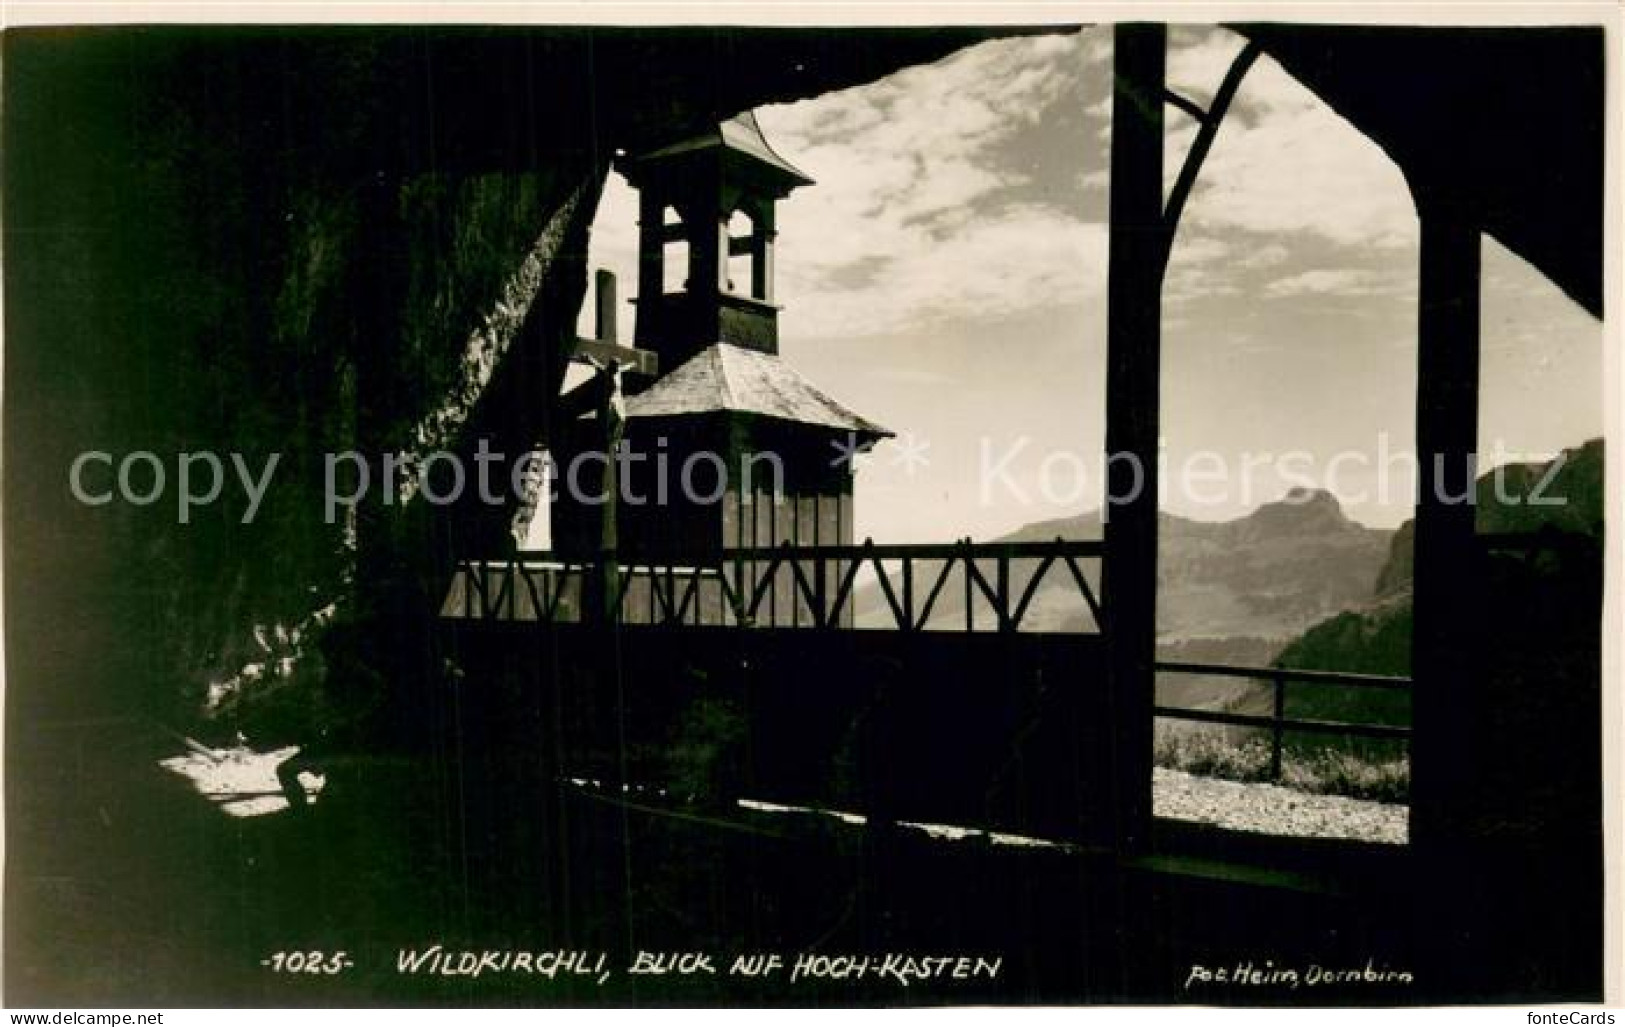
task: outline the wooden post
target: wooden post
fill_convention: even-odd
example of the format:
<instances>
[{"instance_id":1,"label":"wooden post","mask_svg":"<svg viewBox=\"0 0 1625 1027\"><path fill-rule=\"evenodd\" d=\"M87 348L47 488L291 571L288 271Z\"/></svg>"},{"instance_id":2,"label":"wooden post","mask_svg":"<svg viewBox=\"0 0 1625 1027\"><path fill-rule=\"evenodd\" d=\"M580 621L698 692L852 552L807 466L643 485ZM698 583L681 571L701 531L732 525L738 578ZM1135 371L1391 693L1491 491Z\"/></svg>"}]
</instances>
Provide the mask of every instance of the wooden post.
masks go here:
<instances>
[{"instance_id":1,"label":"wooden post","mask_svg":"<svg viewBox=\"0 0 1625 1027\"><path fill-rule=\"evenodd\" d=\"M595 336L597 341L612 344L618 343L616 297L616 275L609 270L601 269L595 273Z\"/></svg>"},{"instance_id":2,"label":"wooden post","mask_svg":"<svg viewBox=\"0 0 1625 1027\"><path fill-rule=\"evenodd\" d=\"M655 320L648 312L655 310L660 302L663 291L664 269L664 223L665 205L653 189L645 188L640 193L639 225L638 300L643 312L638 318L638 330L646 335L645 325ZM651 340L638 337L637 342L648 346Z\"/></svg>"},{"instance_id":3,"label":"wooden post","mask_svg":"<svg viewBox=\"0 0 1625 1027\"><path fill-rule=\"evenodd\" d=\"M584 386L561 397L559 408L574 410L571 399L581 396L580 408L592 397L604 447L605 463L602 483L604 501L600 504L597 560L594 573L588 574L583 583L583 617L611 623L619 619L618 511L619 469L616 456L622 437L622 385L619 375L623 368L647 379L658 373L659 361L651 351L618 344L616 276L608 270L598 270L595 276L595 339L577 339L574 358L599 368L593 387ZM653 215L658 216L662 208L656 203ZM646 261L640 276L649 268ZM645 217L651 216L646 204Z\"/></svg>"},{"instance_id":4,"label":"wooden post","mask_svg":"<svg viewBox=\"0 0 1625 1027\"><path fill-rule=\"evenodd\" d=\"M1151 771L1153 734L1160 379L1160 305L1165 256L1162 194L1164 133L1163 106L1167 27L1148 24L1119 24L1114 31L1114 80L1110 199L1106 448L1108 460L1105 542L1102 570L1108 677L1115 714L1115 835L1121 849L1133 851L1146 847L1151 824Z\"/></svg>"},{"instance_id":5,"label":"wooden post","mask_svg":"<svg viewBox=\"0 0 1625 1027\"><path fill-rule=\"evenodd\" d=\"M683 211L683 215L689 246L689 269L686 291L692 296L713 296L725 288L729 245L727 218L721 210L718 198L710 195L691 201Z\"/></svg>"},{"instance_id":6,"label":"wooden post","mask_svg":"<svg viewBox=\"0 0 1625 1027\"><path fill-rule=\"evenodd\" d=\"M1272 781L1279 782L1282 775L1282 769L1284 734L1283 723L1286 713L1286 682L1283 676L1278 674L1272 680L1274 690L1273 699L1273 714L1270 777Z\"/></svg>"},{"instance_id":7,"label":"wooden post","mask_svg":"<svg viewBox=\"0 0 1625 1027\"><path fill-rule=\"evenodd\" d=\"M584 616L602 624L613 624L619 620L621 583L618 559L618 529L619 469L616 454L621 442L623 425L621 405L620 368L625 365L653 370L656 365L651 355L618 344L615 274L606 269L595 273L595 339L577 341L577 357L596 359L606 386L599 396L596 413L605 455L595 571L584 584L591 593L584 598Z\"/></svg>"},{"instance_id":8,"label":"wooden post","mask_svg":"<svg viewBox=\"0 0 1625 1027\"><path fill-rule=\"evenodd\" d=\"M963 576L964 580L964 601L966 617L966 632L973 632L975 623L974 616L974 601L972 575L972 553L968 540L961 540L960 547L963 556L964 564Z\"/></svg>"},{"instance_id":9,"label":"wooden post","mask_svg":"<svg viewBox=\"0 0 1625 1027\"><path fill-rule=\"evenodd\" d=\"M755 298L768 303L773 302L773 254L776 231L773 205L768 203L761 206L753 220L753 232L751 237L752 259L752 272L751 295Z\"/></svg>"},{"instance_id":10,"label":"wooden post","mask_svg":"<svg viewBox=\"0 0 1625 1027\"><path fill-rule=\"evenodd\" d=\"M914 613L913 562L912 557L905 555L902 562L902 602L905 624L905 630L912 631L916 628Z\"/></svg>"},{"instance_id":11,"label":"wooden post","mask_svg":"<svg viewBox=\"0 0 1625 1027\"><path fill-rule=\"evenodd\" d=\"M1013 633L1016 627L1012 620L1012 612L1010 589L1010 558L1005 554L1001 554L996 557L996 590L998 597L998 622L1000 632Z\"/></svg>"},{"instance_id":12,"label":"wooden post","mask_svg":"<svg viewBox=\"0 0 1625 1027\"><path fill-rule=\"evenodd\" d=\"M611 383L597 412L605 448L604 472L602 481L603 501L599 507L600 516L597 572L595 592L591 613L601 624L615 624L620 618L620 581L618 557L618 523L619 476L616 456L622 438L618 383ZM618 375L618 370L612 367L600 373L613 377Z\"/></svg>"},{"instance_id":13,"label":"wooden post","mask_svg":"<svg viewBox=\"0 0 1625 1027\"><path fill-rule=\"evenodd\" d=\"M1476 594L1475 507L1472 502L1478 415L1480 300L1480 232L1474 218L1447 199L1422 195L1418 201L1421 229L1418 329L1417 426L1418 485L1414 545L1412 843L1437 850L1456 834L1450 823L1468 812L1473 784L1470 725L1476 718L1471 666L1474 628L1471 601Z\"/></svg>"}]
</instances>

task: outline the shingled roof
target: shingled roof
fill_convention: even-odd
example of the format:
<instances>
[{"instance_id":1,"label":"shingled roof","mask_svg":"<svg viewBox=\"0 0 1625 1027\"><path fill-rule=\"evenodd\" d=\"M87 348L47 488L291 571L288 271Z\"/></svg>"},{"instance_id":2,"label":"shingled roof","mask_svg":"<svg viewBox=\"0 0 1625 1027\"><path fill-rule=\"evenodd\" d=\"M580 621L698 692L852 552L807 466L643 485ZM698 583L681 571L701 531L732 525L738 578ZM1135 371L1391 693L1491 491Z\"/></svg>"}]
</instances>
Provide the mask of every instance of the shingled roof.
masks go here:
<instances>
[{"instance_id":1,"label":"shingled roof","mask_svg":"<svg viewBox=\"0 0 1625 1027\"><path fill-rule=\"evenodd\" d=\"M643 418L729 412L748 414L868 436L872 442L895 433L858 415L823 393L779 357L721 342L707 348L639 394L627 400L627 418Z\"/></svg>"},{"instance_id":2,"label":"shingled roof","mask_svg":"<svg viewBox=\"0 0 1625 1027\"><path fill-rule=\"evenodd\" d=\"M813 184L813 180L776 152L765 138L753 111L747 110L698 134L630 159L622 167L635 175L635 167L667 159L710 150L720 150L739 155L769 169L784 181L788 188Z\"/></svg>"}]
</instances>

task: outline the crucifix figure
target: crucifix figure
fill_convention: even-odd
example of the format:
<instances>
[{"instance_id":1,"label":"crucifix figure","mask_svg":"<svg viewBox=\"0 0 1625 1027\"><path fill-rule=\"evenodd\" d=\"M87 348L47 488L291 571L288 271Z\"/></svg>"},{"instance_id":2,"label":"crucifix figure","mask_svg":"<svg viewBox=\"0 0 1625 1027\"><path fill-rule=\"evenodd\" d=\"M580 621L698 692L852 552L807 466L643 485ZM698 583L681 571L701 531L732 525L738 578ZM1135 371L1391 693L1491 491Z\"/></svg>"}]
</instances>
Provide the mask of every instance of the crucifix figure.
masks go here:
<instances>
[{"instance_id":1,"label":"crucifix figure","mask_svg":"<svg viewBox=\"0 0 1625 1027\"><path fill-rule=\"evenodd\" d=\"M595 571L584 584L584 614L603 623L613 623L618 612L618 539L617 530L619 483L616 455L621 443L626 414L621 375L628 368L650 378L657 373L658 361L652 352L618 344L616 321L616 281L613 273L602 269L596 273L595 338L578 339L571 359L595 369L591 379L561 397L561 408L567 412L594 410L598 427L596 443L601 444L603 476L601 481Z\"/></svg>"}]
</instances>

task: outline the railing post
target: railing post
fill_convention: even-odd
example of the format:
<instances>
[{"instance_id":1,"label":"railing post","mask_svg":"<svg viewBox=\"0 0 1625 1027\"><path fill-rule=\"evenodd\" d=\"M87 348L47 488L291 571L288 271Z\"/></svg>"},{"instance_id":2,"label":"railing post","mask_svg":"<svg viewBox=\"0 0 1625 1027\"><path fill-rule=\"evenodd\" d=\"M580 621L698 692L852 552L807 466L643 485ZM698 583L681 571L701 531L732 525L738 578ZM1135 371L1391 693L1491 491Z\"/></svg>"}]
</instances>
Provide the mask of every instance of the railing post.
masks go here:
<instances>
[{"instance_id":1,"label":"railing post","mask_svg":"<svg viewBox=\"0 0 1625 1027\"><path fill-rule=\"evenodd\" d=\"M825 628L832 626L832 621L827 605L828 601L826 577L827 561L815 553L812 560L816 573L815 584L816 608L814 612L814 627Z\"/></svg>"},{"instance_id":2,"label":"railing post","mask_svg":"<svg viewBox=\"0 0 1625 1027\"><path fill-rule=\"evenodd\" d=\"M972 562L974 558L972 552L969 539L961 540L960 547L964 564L963 571L965 612L966 616L966 633L974 632L974 603L972 577Z\"/></svg>"},{"instance_id":3,"label":"railing post","mask_svg":"<svg viewBox=\"0 0 1625 1027\"><path fill-rule=\"evenodd\" d=\"M913 562L911 556L905 555L902 562L903 609L905 624L901 625L904 629L912 631L915 627L914 618L913 589Z\"/></svg>"},{"instance_id":4,"label":"railing post","mask_svg":"<svg viewBox=\"0 0 1625 1027\"><path fill-rule=\"evenodd\" d=\"M1007 554L1001 553L996 556L996 590L998 597L998 623L1001 632L1009 633L1013 632L1010 587L1010 559Z\"/></svg>"},{"instance_id":5,"label":"railing post","mask_svg":"<svg viewBox=\"0 0 1625 1027\"><path fill-rule=\"evenodd\" d=\"M1280 782L1282 775L1282 766L1284 731L1283 724L1285 717L1285 693L1286 681L1284 676L1277 674L1272 679L1274 693L1273 702L1271 762L1270 767L1270 779L1275 782Z\"/></svg>"},{"instance_id":6,"label":"railing post","mask_svg":"<svg viewBox=\"0 0 1625 1027\"><path fill-rule=\"evenodd\" d=\"M523 564L514 556L506 559L504 574L507 590L506 594L499 597L496 619L519 620L518 600L518 591L523 579Z\"/></svg>"},{"instance_id":7,"label":"railing post","mask_svg":"<svg viewBox=\"0 0 1625 1027\"><path fill-rule=\"evenodd\" d=\"M746 626L746 614L744 606L745 584L745 561L743 555L736 552L734 562L734 580L732 584L733 599L731 604L733 610L735 625L741 627Z\"/></svg>"}]
</instances>

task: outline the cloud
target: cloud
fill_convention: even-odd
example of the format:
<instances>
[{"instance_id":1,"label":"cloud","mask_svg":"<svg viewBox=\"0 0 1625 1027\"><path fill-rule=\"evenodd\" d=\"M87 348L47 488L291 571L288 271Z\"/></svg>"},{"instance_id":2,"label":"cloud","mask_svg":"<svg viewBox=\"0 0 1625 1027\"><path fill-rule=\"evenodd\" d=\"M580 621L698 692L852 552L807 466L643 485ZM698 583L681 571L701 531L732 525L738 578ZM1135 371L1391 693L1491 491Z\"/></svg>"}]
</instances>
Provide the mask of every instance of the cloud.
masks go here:
<instances>
[{"instance_id":1,"label":"cloud","mask_svg":"<svg viewBox=\"0 0 1625 1027\"><path fill-rule=\"evenodd\" d=\"M813 338L872 335L954 321L994 319L1019 310L1084 301L1103 290L1106 256L1104 226L1079 216L1083 207L1021 192L1032 183L1029 170L1011 155L1012 140L1033 128L1063 97L1075 95L1086 68L1084 47L1099 47L1099 32L993 41L970 48L933 65L908 69L877 82L792 104L760 108L756 114L773 146L818 183L797 191L779 206L776 296L787 332ZM636 267L636 196L618 176L611 176L594 223L591 259L631 279Z\"/></svg>"},{"instance_id":2,"label":"cloud","mask_svg":"<svg viewBox=\"0 0 1625 1027\"><path fill-rule=\"evenodd\" d=\"M1244 45L1244 40L1232 33L1199 26L1172 26L1169 31L1168 52L1165 75L1168 88L1204 108L1209 105L1221 80ZM1172 119L1188 120L1187 116L1170 108L1169 114Z\"/></svg>"},{"instance_id":3,"label":"cloud","mask_svg":"<svg viewBox=\"0 0 1625 1027\"><path fill-rule=\"evenodd\" d=\"M1081 222L1055 210L1037 206L1015 207L939 237L926 228L905 226L888 228L890 259L862 285L843 288L834 283L830 267L780 272L788 306L784 318L787 330L813 337L851 336L889 332L958 320L991 320L1032 310L1081 303L1101 295L1106 261L1106 231L1103 225Z\"/></svg>"},{"instance_id":4,"label":"cloud","mask_svg":"<svg viewBox=\"0 0 1625 1027\"><path fill-rule=\"evenodd\" d=\"M818 181L780 204L777 294L787 334L817 338L882 334L953 322L986 322L1015 312L1089 302L1102 296L1106 271L1106 229L1098 220L1108 177L1093 163L1109 130L1110 32L1099 28L1073 35L1038 36L982 43L932 65L909 69L868 85L757 112L774 147ZM1416 220L1403 178L1382 151L1266 57L1248 74L1186 207L1166 284L1171 302L1230 296L1378 295L1397 291L1379 268L1408 264L1403 255L1416 241ZM1244 41L1229 30L1179 27L1171 33L1169 84L1205 106ZM593 237L594 261L634 273L636 203L618 177L607 187ZM1171 183L1197 130L1194 121L1169 108L1166 174ZM1035 160L1047 145L1068 169L1059 184L1045 179Z\"/></svg>"},{"instance_id":5,"label":"cloud","mask_svg":"<svg viewBox=\"0 0 1625 1027\"><path fill-rule=\"evenodd\" d=\"M1414 246L1417 228L1413 204L1401 173L1383 151L1269 58L1263 56L1248 72L1202 170L1185 213L1185 224L1211 231L1236 230L1279 236L1306 234L1345 247L1391 250ZM1225 29L1181 31L1170 48L1169 83L1178 91L1206 105L1244 41ZM1197 130L1191 119L1176 114L1168 134L1168 181L1177 174Z\"/></svg>"},{"instance_id":6,"label":"cloud","mask_svg":"<svg viewBox=\"0 0 1625 1027\"><path fill-rule=\"evenodd\" d=\"M1236 266L1249 270L1254 270L1272 268L1286 262L1291 256L1291 251L1285 246L1279 243L1266 243L1249 248L1236 262Z\"/></svg>"},{"instance_id":7,"label":"cloud","mask_svg":"<svg viewBox=\"0 0 1625 1027\"><path fill-rule=\"evenodd\" d=\"M819 181L781 206L779 229L787 249L778 267L786 330L812 337L863 335L923 327L949 320L987 320L1032 307L1080 302L1099 293L1105 276L1104 227L1085 220L1071 207L1020 196L1032 176L1011 157L1011 141L1038 122L1062 97L1074 95L1085 67L1080 55L1085 36L1040 36L984 43L931 66L909 69L873 84L791 105L765 108L757 113L774 145Z\"/></svg>"},{"instance_id":8,"label":"cloud","mask_svg":"<svg viewBox=\"0 0 1625 1027\"><path fill-rule=\"evenodd\" d=\"M1325 245L1389 256L1415 246L1417 229L1414 207L1401 173L1382 150L1267 56L1257 60L1244 79L1204 163L1182 217L1181 232L1245 239L1240 232L1261 238L1252 248L1276 255L1268 263L1283 263L1306 248L1317 254ZM1246 40L1227 29L1177 25L1170 30L1167 78L1169 88L1205 109ZM1168 190L1179 173L1199 129L1194 120L1171 105L1165 110L1164 187ZM1110 141L1110 95L1089 110L1098 140ZM1107 174L1096 170L1079 177L1080 189L1106 189ZM1267 265L1243 263L1236 271Z\"/></svg>"},{"instance_id":9,"label":"cloud","mask_svg":"<svg viewBox=\"0 0 1625 1027\"><path fill-rule=\"evenodd\" d=\"M1188 236L1178 240L1171 255L1170 264L1171 268L1184 264L1208 264L1229 259L1233 252L1233 246L1228 242L1213 236Z\"/></svg>"},{"instance_id":10,"label":"cloud","mask_svg":"<svg viewBox=\"0 0 1625 1027\"><path fill-rule=\"evenodd\" d=\"M1175 243L1164 280L1163 294L1166 304L1177 306L1200 299L1239 296L1243 291L1238 275L1234 273L1238 262L1232 244L1215 236L1183 234Z\"/></svg>"},{"instance_id":11,"label":"cloud","mask_svg":"<svg viewBox=\"0 0 1625 1027\"><path fill-rule=\"evenodd\" d=\"M1176 307L1190 302L1223 298L1241 298L1247 296L1247 292L1240 283L1222 269L1198 266L1170 267L1164 282L1164 300L1166 304Z\"/></svg>"},{"instance_id":12,"label":"cloud","mask_svg":"<svg viewBox=\"0 0 1625 1027\"><path fill-rule=\"evenodd\" d=\"M1326 296L1352 298L1377 297L1400 297L1415 296L1415 276L1413 272L1388 270L1356 269L1315 269L1280 278L1268 284L1264 290L1264 297L1273 299L1309 296Z\"/></svg>"},{"instance_id":13,"label":"cloud","mask_svg":"<svg viewBox=\"0 0 1625 1027\"><path fill-rule=\"evenodd\" d=\"M824 386L890 425L935 437L939 454L974 425L1028 425L1036 435L1064 437L1098 421L1099 326L1107 259L1106 197L1110 107L1110 28L1072 35L994 41L865 86L757 112L776 149L819 181L780 206L777 293L790 354ZM1416 218L1404 179L1381 150L1267 58L1251 69L1194 190L1174 246L1164 292L1165 383L1170 431L1234 450L1284 430L1310 448L1331 443L1355 404L1404 393L1414 368ZM1543 441L1594 435L1600 401L1567 401L1595 383L1599 346L1596 324L1531 269L1498 257L1492 244L1484 255L1486 376L1503 364L1517 372L1503 405L1520 426L1539 414ZM957 533L993 522L970 494L888 477L883 463L867 472L859 529L915 539L958 520ZM1170 81L1185 97L1206 105L1243 42L1228 30L1178 28L1169 51ZM594 225L592 260L622 272L624 294L634 292L636 207L631 189L612 175ZM1196 131L1190 118L1168 109L1167 175L1175 174ZM860 338L856 347L801 344ZM1391 407L1403 426L1408 397ZM1016 342L1029 360L1011 362Z\"/></svg>"}]
</instances>

